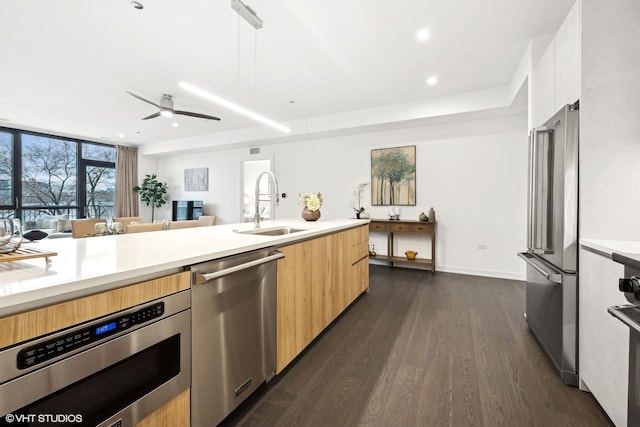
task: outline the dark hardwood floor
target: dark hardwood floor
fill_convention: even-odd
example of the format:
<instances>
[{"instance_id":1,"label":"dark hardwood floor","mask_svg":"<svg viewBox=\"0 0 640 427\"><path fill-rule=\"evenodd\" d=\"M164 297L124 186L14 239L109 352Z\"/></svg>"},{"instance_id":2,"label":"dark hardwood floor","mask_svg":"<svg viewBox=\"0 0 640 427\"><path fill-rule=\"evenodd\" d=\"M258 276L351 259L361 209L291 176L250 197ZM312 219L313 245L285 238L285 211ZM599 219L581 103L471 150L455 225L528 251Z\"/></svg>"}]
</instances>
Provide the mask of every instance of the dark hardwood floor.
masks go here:
<instances>
[{"instance_id":1,"label":"dark hardwood floor","mask_svg":"<svg viewBox=\"0 0 640 427\"><path fill-rule=\"evenodd\" d=\"M522 282L443 273L436 273L371 266L370 292L361 296L282 374L274 378L225 420L225 426L587 426L611 426L610 422L590 395L563 384L528 329L524 316L524 287Z\"/></svg>"}]
</instances>

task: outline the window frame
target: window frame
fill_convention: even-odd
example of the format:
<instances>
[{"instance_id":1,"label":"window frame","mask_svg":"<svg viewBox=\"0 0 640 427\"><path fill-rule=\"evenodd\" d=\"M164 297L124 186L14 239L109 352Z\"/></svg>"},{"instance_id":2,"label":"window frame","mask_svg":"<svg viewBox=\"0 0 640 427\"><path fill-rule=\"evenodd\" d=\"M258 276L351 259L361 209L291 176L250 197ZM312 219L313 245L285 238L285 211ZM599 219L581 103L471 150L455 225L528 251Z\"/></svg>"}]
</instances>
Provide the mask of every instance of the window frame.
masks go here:
<instances>
[{"instance_id":1,"label":"window frame","mask_svg":"<svg viewBox=\"0 0 640 427\"><path fill-rule=\"evenodd\" d=\"M11 204L7 205L0 204L0 212L8 212L13 211L13 217L24 219L24 211L45 210L57 208L75 212L74 218L85 218L86 205L86 167L91 166L113 168L115 173L115 162L87 159L83 159L83 145L88 144L115 148L114 144L103 143L26 130L0 126L0 132L11 134L13 147L11 182ZM29 135L67 141L76 144L76 204L69 206L22 206L22 174L23 170L22 155L23 135Z\"/></svg>"}]
</instances>

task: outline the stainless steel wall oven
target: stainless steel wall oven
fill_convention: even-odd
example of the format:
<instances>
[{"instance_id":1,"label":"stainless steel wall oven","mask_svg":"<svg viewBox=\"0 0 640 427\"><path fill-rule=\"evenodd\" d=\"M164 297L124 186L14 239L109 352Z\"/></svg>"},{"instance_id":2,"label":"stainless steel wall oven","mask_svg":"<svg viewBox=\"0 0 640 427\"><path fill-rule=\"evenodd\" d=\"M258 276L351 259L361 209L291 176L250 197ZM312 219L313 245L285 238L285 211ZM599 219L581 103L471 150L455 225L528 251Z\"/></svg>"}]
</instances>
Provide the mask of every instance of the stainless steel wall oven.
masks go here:
<instances>
[{"instance_id":1,"label":"stainless steel wall oven","mask_svg":"<svg viewBox=\"0 0 640 427\"><path fill-rule=\"evenodd\" d=\"M187 290L102 317L0 350L0 425L24 426L65 425L117 426L122 427L132 426L190 386L191 374L191 338L190 291Z\"/></svg>"}]
</instances>

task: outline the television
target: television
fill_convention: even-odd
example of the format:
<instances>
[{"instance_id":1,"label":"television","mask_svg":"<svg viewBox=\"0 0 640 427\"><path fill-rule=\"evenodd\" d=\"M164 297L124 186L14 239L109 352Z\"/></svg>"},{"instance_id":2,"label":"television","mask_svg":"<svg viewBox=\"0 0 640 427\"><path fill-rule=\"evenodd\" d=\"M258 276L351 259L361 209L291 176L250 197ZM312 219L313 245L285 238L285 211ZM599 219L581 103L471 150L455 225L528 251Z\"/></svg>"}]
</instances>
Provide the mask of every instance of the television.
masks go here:
<instances>
[{"instance_id":1,"label":"television","mask_svg":"<svg viewBox=\"0 0 640 427\"><path fill-rule=\"evenodd\" d=\"M198 219L202 214L203 205L203 201L199 200L173 200L172 203L172 221L185 220L189 220Z\"/></svg>"}]
</instances>

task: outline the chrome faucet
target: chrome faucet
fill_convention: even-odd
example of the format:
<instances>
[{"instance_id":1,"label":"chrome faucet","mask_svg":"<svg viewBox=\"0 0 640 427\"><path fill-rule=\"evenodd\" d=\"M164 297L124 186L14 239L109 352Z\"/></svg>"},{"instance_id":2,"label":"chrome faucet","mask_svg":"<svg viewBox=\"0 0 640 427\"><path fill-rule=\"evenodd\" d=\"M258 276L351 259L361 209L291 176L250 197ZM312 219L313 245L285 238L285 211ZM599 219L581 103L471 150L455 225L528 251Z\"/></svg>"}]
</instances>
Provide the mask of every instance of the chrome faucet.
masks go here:
<instances>
[{"instance_id":1,"label":"chrome faucet","mask_svg":"<svg viewBox=\"0 0 640 427\"><path fill-rule=\"evenodd\" d=\"M279 196L278 183L276 177L272 172L268 171L264 171L259 174L256 180L255 191L255 202L254 225L255 228L260 228L260 221L259 200L260 196L275 197L277 206L279 203ZM274 192L272 193L261 194L259 186L261 179L263 175L267 175L272 182L274 187Z\"/></svg>"}]
</instances>

